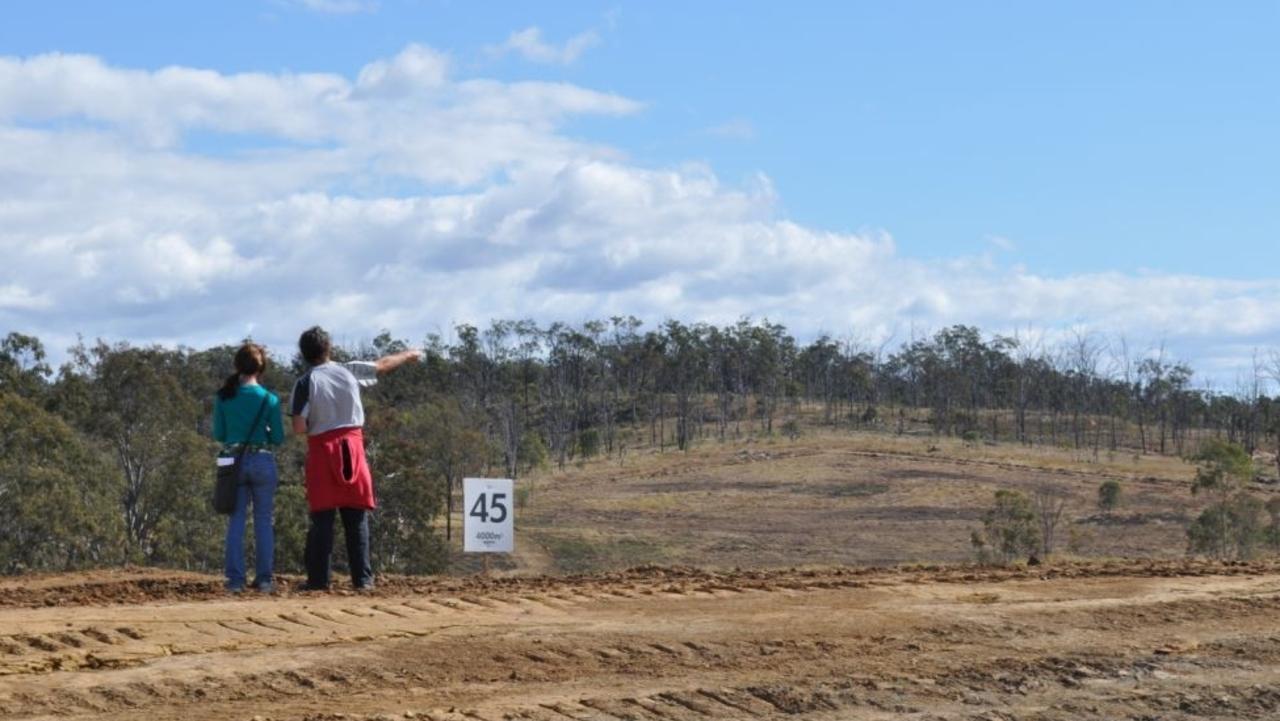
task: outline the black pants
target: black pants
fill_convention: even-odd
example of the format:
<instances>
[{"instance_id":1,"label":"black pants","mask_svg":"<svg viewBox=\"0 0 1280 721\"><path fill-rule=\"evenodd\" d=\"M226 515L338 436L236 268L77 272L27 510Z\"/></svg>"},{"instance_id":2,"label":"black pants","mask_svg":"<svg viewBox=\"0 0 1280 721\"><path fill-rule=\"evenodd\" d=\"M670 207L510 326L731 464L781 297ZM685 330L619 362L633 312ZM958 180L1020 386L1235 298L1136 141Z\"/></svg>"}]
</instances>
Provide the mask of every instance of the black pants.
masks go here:
<instances>
[{"instance_id":1,"label":"black pants","mask_svg":"<svg viewBox=\"0 0 1280 721\"><path fill-rule=\"evenodd\" d=\"M312 588L328 588L330 581L330 562L334 539L334 513L340 513L343 525L348 558L353 585L357 588L372 586L373 574L369 556L369 536L368 513L365 509L341 508L310 513L310 525L307 536L305 554L305 562L308 578L308 585Z\"/></svg>"}]
</instances>

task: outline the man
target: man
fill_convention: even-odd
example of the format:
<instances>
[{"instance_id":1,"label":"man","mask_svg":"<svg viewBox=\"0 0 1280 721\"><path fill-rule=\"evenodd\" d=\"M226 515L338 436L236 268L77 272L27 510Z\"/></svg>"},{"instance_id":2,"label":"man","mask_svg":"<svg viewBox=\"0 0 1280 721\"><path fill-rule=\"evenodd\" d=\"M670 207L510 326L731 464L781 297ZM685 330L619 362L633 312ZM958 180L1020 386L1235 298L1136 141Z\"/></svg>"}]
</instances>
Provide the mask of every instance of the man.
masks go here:
<instances>
[{"instance_id":1,"label":"man","mask_svg":"<svg viewBox=\"0 0 1280 721\"><path fill-rule=\"evenodd\" d=\"M373 589L373 573L369 557L368 512L375 507L372 479L365 457L362 429L365 418L359 389L376 384L378 374L389 372L407 362L421 360L421 351L413 350L389 355L372 362L335 363L330 360L331 342L327 333L317 326L304 331L299 340L299 350L309 369L294 385L291 401L292 426L295 432L308 435L308 449L305 467L306 492L310 514L310 525L306 539L305 562L308 578L303 590L325 590L329 586L335 515L341 515L352 581L357 590L367 591Z\"/></svg>"}]
</instances>

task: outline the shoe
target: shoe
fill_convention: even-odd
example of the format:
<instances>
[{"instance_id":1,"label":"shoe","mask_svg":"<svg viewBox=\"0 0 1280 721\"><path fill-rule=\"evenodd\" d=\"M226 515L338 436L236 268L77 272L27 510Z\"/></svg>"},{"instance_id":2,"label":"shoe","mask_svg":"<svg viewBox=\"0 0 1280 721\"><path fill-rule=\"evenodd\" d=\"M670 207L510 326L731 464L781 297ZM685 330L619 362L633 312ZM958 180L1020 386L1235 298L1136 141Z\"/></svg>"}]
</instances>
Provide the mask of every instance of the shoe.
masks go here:
<instances>
[{"instance_id":1,"label":"shoe","mask_svg":"<svg viewBox=\"0 0 1280 721\"><path fill-rule=\"evenodd\" d=\"M291 588L296 592L320 592L329 590L327 586L314 585L308 582L303 582Z\"/></svg>"},{"instance_id":2,"label":"shoe","mask_svg":"<svg viewBox=\"0 0 1280 721\"><path fill-rule=\"evenodd\" d=\"M374 582L370 581L365 583L353 586L357 593L372 593L375 589Z\"/></svg>"},{"instance_id":3,"label":"shoe","mask_svg":"<svg viewBox=\"0 0 1280 721\"><path fill-rule=\"evenodd\" d=\"M256 589L259 594L270 594L274 593L275 589L274 583L270 581L267 581L256 584Z\"/></svg>"},{"instance_id":4,"label":"shoe","mask_svg":"<svg viewBox=\"0 0 1280 721\"><path fill-rule=\"evenodd\" d=\"M225 583L224 588L226 592L233 595L237 595L242 594L245 590L245 586L238 584Z\"/></svg>"}]
</instances>

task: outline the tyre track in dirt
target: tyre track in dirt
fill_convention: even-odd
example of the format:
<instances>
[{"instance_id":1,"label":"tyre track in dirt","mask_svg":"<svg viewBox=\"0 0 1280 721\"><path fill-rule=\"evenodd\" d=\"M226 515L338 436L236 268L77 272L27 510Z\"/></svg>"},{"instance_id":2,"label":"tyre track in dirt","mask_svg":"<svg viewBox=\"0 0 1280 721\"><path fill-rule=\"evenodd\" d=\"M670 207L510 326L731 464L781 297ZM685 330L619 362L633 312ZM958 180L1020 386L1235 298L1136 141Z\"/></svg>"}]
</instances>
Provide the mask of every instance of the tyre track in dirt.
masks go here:
<instances>
[{"instance_id":1,"label":"tyre track in dirt","mask_svg":"<svg viewBox=\"0 0 1280 721\"><path fill-rule=\"evenodd\" d=\"M639 569L626 573L567 579L388 580L375 595L310 594L248 599L158 599L132 605L83 603L52 607L20 602L0 609L0 719L72 718L293 719L575 719L912 718L931 719L1272 718L1280 713L1280 576L1274 565L1122 562L1021 571L962 568L896 569L829 569L711 573L688 569Z\"/></svg>"},{"instance_id":2,"label":"tyre track in dirt","mask_svg":"<svg viewBox=\"0 0 1280 721\"><path fill-rule=\"evenodd\" d=\"M410 596L455 608L524 598L535 603L556 604L614 596L625 598L668 593L685 594L849 587L904 583L984 583L1034 579L1044 580L1122 576L1135 578L1257 575L1280 572L1280 560L1271 559L1242 562L1189 559L1121 559L1109 561L1059 562L1051 566L995 568L948 564L899 566L859 566L719 571L688 567L640 566L621 572L553 577L483 577L451 578L382 576L375 597ZM0 582L0 608L64 608L80 606L129 606L167 602L251 602L255 596L227 597L220 578L187 574L178 580L156 577L164 571L142 569L129 573L76 574L58 577L43 577L31 584L20 577ZM350 591L308 596L289 592L302 579L286 576L279 599L355 597Z\"/></svg>"}]
</instances>

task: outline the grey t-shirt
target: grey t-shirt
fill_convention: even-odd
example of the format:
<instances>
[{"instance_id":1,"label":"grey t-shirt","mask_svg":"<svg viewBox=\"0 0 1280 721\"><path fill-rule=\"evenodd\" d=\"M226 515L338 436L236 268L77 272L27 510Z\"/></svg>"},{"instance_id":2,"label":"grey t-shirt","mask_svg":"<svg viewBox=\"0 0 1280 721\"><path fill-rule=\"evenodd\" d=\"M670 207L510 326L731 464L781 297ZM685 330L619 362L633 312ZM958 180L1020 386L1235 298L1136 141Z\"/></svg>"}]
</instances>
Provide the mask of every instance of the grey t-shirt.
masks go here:
<instances>
[{"instance_id":1,"label":"grey t-shirt","mask_svg":"<svg viewBox=\"0 0 1280 721\"><path fill-rule=\"evenodd\" d=\"M329 362L315 366L297 380L294 386L290 406L292 415L301 416L307 420L308 435L315 435L339 428L350 427L363 427L364 413L360 395L360 388L374 385L377 381L375 362L356 361L345 363Z\"/></svg>"}]
</instances>

